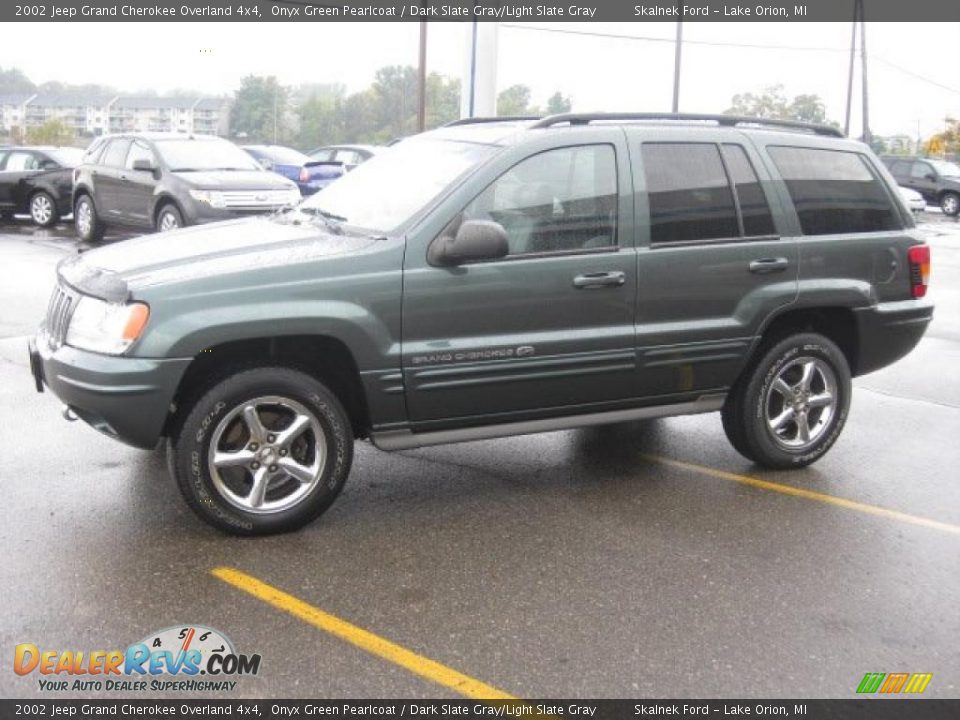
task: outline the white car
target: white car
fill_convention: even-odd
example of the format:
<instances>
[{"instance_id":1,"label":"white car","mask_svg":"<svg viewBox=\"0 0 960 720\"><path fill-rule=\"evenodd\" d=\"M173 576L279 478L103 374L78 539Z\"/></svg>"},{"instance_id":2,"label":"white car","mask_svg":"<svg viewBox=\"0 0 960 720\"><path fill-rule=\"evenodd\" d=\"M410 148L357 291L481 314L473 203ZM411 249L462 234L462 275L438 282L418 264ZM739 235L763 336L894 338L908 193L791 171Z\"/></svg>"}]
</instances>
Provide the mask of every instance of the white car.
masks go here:
<instances>
[{"instance_id":1,"label":"white car","mask_svg":"<svg viewBox=\"0 0 960 720\"><path fill-rule=\"evenodd\" d=\"M920 193L908 188L902 187L902 186L898 188L902 198L908 208L915 214L922 212L926 209L926 202Z\"/></svg>"}]
</instances>

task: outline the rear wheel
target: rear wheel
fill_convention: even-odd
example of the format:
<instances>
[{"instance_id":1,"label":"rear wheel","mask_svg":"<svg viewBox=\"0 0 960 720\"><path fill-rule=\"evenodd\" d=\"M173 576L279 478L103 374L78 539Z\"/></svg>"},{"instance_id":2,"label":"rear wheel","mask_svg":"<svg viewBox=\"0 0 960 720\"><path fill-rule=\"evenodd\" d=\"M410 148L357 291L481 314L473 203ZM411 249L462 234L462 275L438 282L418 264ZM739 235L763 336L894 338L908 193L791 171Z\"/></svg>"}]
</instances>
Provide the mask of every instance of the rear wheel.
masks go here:
<instances>
[{"instance_id":1,"label":"rear wheel","mask_svg":"<svg viewBox=\"0 0 960 720\"><path fill-rule=\"evenodd\" d=\"M59 214L53 197L45 191L38 191L31 197L29 207L32 220L37 225L45 228L54 225L59 219Z\"/></svg>"},{"instance_id":2,"label":"rear wheel","mask_svg":"<svg viewBox=\"0 0 960 720\"><path fill-rule=\"evenodd\" d=\"M83 240L89 242L95 242L101 240L105 232L105 226L99 218L92 200L89 195L84 194L77 198L74 209L74 222L78 236Z\"/></svg>"},{"instance_id":3,"label":"rear wheel","mask_svg":"<svg viewBox=\"0 0 960 720\"><path fill-rule=\"evenodd\" d=\"M177 207L170 202L161 207L157 215L156 224L156 229L161 232L173 230L184 226L183 216Z\"/></svg>"},{"instance_id":4,"label":"rear wheel","mask_svg":"<svg viewBox=\"0 0 960 720\"><path fill-rule=\"evenodd\" d=\"M828 451L842 431L848 413L851 393L850 370L842 351L829 338L813 333L803 333L786 338L768 349L734 388L723 411L723 425L732 445L744 456L766 467L785 469L809 465Z\"/></svg>"},{"instance_id":5,"label":"rear wheel","mask_svg":"<svg viewBox=\"0 0 960 720\"><path fill-rule=\"evenodd\" d=\"M941 197L940 206L944 214L951 216L957 216L960 212L960 195L952 192L947 192Z\"/></svg>"},{"instance_id":6,"label":"rear wheel","mask_svg":"<svg viewBox=\"0 0 960 720\"><path fill-rule=\"evenodd\" d=\"M237 373L216 385L194 404L170 448L171 463L179 488L190 508L207 523L227 532L240 535L264 535L295 530L312 521L329 507L344 485L352 463L353 438L350 420L336 396L314 378L301 372L281 367L265 367Z\"/></svg>"}]
</instances>

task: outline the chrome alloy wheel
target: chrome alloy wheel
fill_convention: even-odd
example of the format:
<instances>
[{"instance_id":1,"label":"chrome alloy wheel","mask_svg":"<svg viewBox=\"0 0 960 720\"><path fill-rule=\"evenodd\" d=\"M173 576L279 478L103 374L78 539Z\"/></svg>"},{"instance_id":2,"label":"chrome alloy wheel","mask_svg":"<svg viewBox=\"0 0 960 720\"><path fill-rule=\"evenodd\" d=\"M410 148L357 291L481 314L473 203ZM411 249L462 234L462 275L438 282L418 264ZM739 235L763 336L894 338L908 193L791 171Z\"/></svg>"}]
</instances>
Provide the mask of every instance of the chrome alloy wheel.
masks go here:
<instances>
[{"instance_id":1,"label":"chrome alloy wheel","mask_svg":"<svg viewBox=\"0 0 960 720\"><path fill-rule=\"evenodd\" d=\"M941 208L944 213L948 215L956 215L960 209L960 196L953 194L948 194L943 199L941 203Z\"/></svg>"},{"instance_id":2,"label":"chrome alloy wheel","mask_svg":"<svg viewBox=\"0 0 960 720\"><path fill-rule=\"evenodd\" d=\"M281 512L298 504L317 486L325 469L327 454L327 440L319 421L313 412L297 401L279 396L263 396L234 407L219 423L212 434L208 455L208 468L213 484L224 499L241 510L261 514Z\"/></svg>"},{"instance_id":3,"label":"chrome alloy wheel","mask_svg":"<svg viewBox=\"0 0 960 720\"><path fill-rule=\"evenodd\" d=\"M766 423L772 438L782 448L793 451L807 449L816 443L827 430L835 413L837 405L837 378L831 367L821 359L810 357L798 357L783 367L767 391L764 401Z\"/></svg>"},{"instance_id":4,"label":"chrome alloy wheel","mask_svg":"<svg viewBox=\"0 0 960 720\"><path fill-rule=\"evenodd\" d=\"M92 232L93 218L93 211L89 201L90 200L82 199L77 203L75 222L77 228L82 237L86 237Z\"/></svg>"},{"instance_id":5,"label":"chrome alloy wheel","mask_svg":"<svg viewBox=\"0 0 960 720\"><path fill-rule=\"evenodd\" d=\"M177 229L180 225L180 224L177 218L172 212L165 211L161 214L159 231L167 231Z\"/></svg>"},{"instance_id":6,"label":"chrome alloy wheel","mask_svg":"<svg viewBox=\"0 0 960 720\"><path fill-rule=\"evenodd\" d=\"M32 199L30 203L30 210L33 221L38 225L44 226L50 222L53 215L53 206L49 197L44 193L37 193Z\"/></svg>"}]
</instances>

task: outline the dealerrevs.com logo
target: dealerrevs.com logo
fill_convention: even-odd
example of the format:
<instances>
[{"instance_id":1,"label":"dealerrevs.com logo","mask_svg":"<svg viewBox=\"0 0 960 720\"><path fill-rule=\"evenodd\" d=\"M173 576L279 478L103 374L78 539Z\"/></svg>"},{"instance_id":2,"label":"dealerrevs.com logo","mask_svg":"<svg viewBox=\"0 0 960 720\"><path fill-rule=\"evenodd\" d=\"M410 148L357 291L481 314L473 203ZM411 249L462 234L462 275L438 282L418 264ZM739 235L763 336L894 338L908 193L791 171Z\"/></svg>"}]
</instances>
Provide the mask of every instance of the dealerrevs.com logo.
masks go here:
<instances>
[{"instance_id":1,"label":"dealerrevs.com logo","mask_svg":"<svg viewBox=\"0 0 960 720\"><path fill-rule=\"evenodd\" d=\"M231 641L219 631L202 625L185 625L170 627L151 634L123 650L63 650L43 649L35 643L21 643L15 647L13 672L21 676L38 675L38 689L47 692L78 691L135 692L153 691L233 691L238 683L235 677L257 675L260 669L261 655L238 654Z\"/></svg>"}]
</instances>

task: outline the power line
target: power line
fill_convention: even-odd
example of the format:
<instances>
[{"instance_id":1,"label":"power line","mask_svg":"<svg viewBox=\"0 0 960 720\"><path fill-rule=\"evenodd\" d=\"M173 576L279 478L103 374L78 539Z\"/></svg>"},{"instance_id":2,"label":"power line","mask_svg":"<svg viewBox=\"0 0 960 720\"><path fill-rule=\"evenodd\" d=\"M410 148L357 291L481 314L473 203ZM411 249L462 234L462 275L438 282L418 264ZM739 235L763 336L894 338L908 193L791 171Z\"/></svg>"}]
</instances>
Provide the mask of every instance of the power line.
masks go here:
<instances>
[{"instance_id":1,"label":"power line","mask_svg":"<svg viewBox=\"0 0 960 720\"><path fill-rule=\"evenodd\" d=\"M927 77L918 74L900 66L888 60L881 56L874 54L873 57L882 63L902 73L919 80L935 86L946 91L960 95L960 89L954 88L940 83Z\"/></svg>"}]
</instances>

